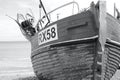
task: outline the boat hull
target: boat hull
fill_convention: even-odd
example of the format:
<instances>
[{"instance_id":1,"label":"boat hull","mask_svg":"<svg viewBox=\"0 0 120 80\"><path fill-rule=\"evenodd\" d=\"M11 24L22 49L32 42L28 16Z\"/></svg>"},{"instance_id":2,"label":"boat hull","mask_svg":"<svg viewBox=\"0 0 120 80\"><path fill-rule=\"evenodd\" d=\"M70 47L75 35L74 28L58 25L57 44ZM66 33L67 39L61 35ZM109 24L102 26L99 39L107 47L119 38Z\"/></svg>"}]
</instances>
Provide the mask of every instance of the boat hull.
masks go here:
<instances>
[{"instance_id":1,"label":"boat hull","mask_svg":"<svg viewBox=\"0 0 120 80\"><path fill-rule=\"evenodd\" d=\"M46 25L45 28L41 29L42 30L37 29L36 31L38 31L33 35L29 35L28 32L24 32L22 28L21 29L23 34L31 43L31 50L32 54L31 55L31 59L33 66L34 71L37 76L40 80L104 80L110 80L115 73L120 63L120 35L120 21L116 19L112 16L110 14L106 13L106 5L104 1L99 1L96 5L92 2L90 6L90 9L86 9L86 10L74 15L65 18L52 23ZM20 27L22 27L22 25L18 22L15 20ZM37 22L39 23L41 20ZM37 26L39 25L38 23Z\"/></svg>"},{"instance_id":2,"label":"boat hull","mask_svg":"<svg viewBox=\"0 0 120 80\"><path fill-rule=\"evenodd\" d=\"M94 16L91 11L84 11L84 12L74 15L68 17L57 21L57 22L52 23L45 28L48 28L52 26L56 26L57 28L58 39L56 40L51 41L43 44L39 45L39 38L38 40L39 36L39 33L36 33L36 35L32 37L31 41L32 47L32 51L33 51L41 47L42 47L53 44L64 42L68 41L75 40L79 39L92 37L98 35L98 29L97 27L99 26L96 26L96 21L94 20Z\"/></svg>"},{"instance_id":3,"label":"boat hull","mask_svg":"<svg viewBox=\"0 0 120 80\"><path fill-rule=\"evenodd\" d=\"M32 55L31 57L34 71L39 79L52 80L85 80L93 80L95 72L96 66L95 68L96 63L97 49L98 29L96 25L95 26L94 16L90 11L86 11L79 14L71 16L53 23L48 26L48 28L53 25L57 24L58 38L59 39L55 40L39 45L39 39L35 39L39 37L39 33L36 35L35 36L31 42L32 46Z\"/></svg>"},{"instance_id":4,"label":"boat hull","mask_svg":"<svg viewBox=\"0 0 120 80\"><path fill-rule=\"evenodd\" d=\"M39 79L45 78L47 80L77 80L88 79L93 80L95 67L96 50L97 44L97 37L96 37L92 39L88 39L83 41L82 40L75 42L76 41L68 43L70 44L59 46L59 48L56 44L57 47L54 46L54 47L49 48L49 49L42 52L33 57L32 56L32 61L34 70L37 75Z\"/></svg>"}]
</instances>

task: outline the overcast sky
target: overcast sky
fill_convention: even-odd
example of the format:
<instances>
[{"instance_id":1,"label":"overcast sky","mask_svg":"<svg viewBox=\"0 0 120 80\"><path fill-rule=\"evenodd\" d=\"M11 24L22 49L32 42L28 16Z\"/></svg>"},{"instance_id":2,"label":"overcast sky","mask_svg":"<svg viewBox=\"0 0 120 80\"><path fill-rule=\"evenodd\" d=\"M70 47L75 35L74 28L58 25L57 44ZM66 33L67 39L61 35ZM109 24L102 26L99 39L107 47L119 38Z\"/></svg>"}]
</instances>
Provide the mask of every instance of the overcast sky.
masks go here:
<instances>
[{"instance_id":1,"label":"overcast sky","mask_svg":"<svg viewBox=\"0 0 120 80\"><path fill-rule=\"evenodd\" d=\"M22 41L20 40L24 41L25 39L23 35L21 33L17 24L12 20L6 16L5 16L6 14L14 18L16 18L16 14L19 13L24 13L28 11L30 10L28 9L32 9L33 12L36 18L36 21L39 17L39 10L38 6L39 4L39 0L0 0L0 41ZM59 6L68 2L73 1L71 0L42 0L44 4L46 9L47 9L47 12ZM113 15L113 11L114 3L115 1L117 8L118 6L119 11L120 5L119 6L120 1L118 0L107 0L107 12L108 12ZM89 7L89 5L91 1L95 1L95 3L99 0L73 0L75 1L79 3L80 9L84 8Z\"/></svg>"}]
</instances>

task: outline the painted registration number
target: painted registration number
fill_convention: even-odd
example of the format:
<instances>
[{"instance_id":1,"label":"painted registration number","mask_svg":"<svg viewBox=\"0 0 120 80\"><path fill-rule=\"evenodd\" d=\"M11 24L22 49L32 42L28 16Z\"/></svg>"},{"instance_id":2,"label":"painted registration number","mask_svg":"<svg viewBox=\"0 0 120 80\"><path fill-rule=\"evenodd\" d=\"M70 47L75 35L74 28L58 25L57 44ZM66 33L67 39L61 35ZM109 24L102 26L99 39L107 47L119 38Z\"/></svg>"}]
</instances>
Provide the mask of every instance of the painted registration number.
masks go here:
<instances>
[{"instance_id":1,"label":"painted registration number","mask_svg":"<svg viewBox=\"0 0 120 80\"><path fill-rule=\"evenodd\" d=\"M43 30L38 33L38 43L39 45L52 41L59 39L58 38L57 25L55 25L57 24L53 25Z\"/></svg>"}]
</instances>

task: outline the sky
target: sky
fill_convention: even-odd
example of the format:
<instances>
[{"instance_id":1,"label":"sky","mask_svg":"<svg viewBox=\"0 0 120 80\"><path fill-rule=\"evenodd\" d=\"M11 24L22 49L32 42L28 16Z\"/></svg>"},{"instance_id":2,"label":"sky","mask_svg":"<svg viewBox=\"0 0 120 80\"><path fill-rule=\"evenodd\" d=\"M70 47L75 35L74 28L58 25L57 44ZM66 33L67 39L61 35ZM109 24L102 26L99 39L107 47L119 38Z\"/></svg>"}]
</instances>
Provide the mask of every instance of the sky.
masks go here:
<instances>
[{"instance_id":1,"label":"sky","mask_svg":"<svg viewBox=\"0 0 120 80\"><path fill-rule=\"evenodd\" d=\"M18 14L16 13L20 13L24 14L29 11L30 13L30 9L31 9L33 13L36 18L36 22L38 20L39 16L39 10L38 6L39 4L39 0L0 0L0 41L24 41L26 40L23 35L22 35L18 25L11 19L5 15L8 15L16 19L17 17L16 15ZM59 0L42 0L44 5L45 5L45 7L47 11L48 12L53 9L59 6L68 2L74 1L72 0L61 0L63 1ZM113 15L113 11L114 3L115 2L118 9L120 8L120 4L119 6L120 1L118 0L106 0L107 4L107 12L108 12ZM73 0L79 3L79 5L80 9L89 7L90 2L93 1L96 3L99 0ZM64 15L67 14L68 14L68 12L66 13L65 11Z\"/></svg>"},{"instance_id":2,"label":"sky","mask_svg":"<svg viewBox=\"0 0 120 80\"><path fill-rule=\"evenodd\" d=\"M33 74L32 65L31 66L30 55L31 55L30 48L30 43L25 39L20 30L18 25L11 19L7 16L5 15L8 15L16 19L17 17L17 13L20 13L25 14L25 13L30 11L30 9L31 9L33 13L36 20L36 22L39 18L39 7L38 9L39 4L39 0L0 0L0 80L8 80L9 77L4 76L7 75L22 74L24 75L29 72L31 74ZM73 1L73 0L42 0L45 7L47 11L48 12L53 9L60 6L65 3ZM113 15L114 11L114 3L116 3L116 7L120 10L120 0L106 0L107 4L107 12ZM78 2L81 11L81 9L89 7L90 3L93 1L96 3L99 0L75 0L74 1ZM54 15L59 14L60 17L62 17L69 14L65 9L64 12L58 11L59 12ZM57 18L55 17L57 16L53 16L54 17L53 19Z\"/></svg>"}]
</instances>

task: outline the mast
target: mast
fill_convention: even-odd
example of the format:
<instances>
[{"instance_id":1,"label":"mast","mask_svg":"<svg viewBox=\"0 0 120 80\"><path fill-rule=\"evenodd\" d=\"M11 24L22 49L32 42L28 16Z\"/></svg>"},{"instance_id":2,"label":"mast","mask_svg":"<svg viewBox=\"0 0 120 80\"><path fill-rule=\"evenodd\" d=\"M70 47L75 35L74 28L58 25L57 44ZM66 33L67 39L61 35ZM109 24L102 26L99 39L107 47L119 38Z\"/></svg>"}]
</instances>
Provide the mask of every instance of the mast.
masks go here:
<instances>
[{"instance_id":1,"label":"mast","mask_svg":"<svg viewBox=\"0 0 120 80\"><path fill-rule=\"evenodd\" d=\"M40 2L40 7L41 5L40 9L42 7L46 17L48 20L49 23L50 21L48 17L47 13L43 4L41 0L39 0Z\"/></svg>"},{"instance_id":2,"label":"mast","mask_svg":"<svg viewBox=\"0 0 120 80\"><path fill-rule=\"evenodd\" d=\"M45 26L49 24L47 23L50 23L50 20L44 6L41 0L39 0L40 4L39 5L39 13L40 11L39 16L40 16L35 28L36 28L37 31L39 31L45 27ZM44 27L42 24L42 21L44 23L43 19L46 18L47 20L47 22ZM41 16L41 13L42 9L45 15L43 16ZM40 22L41 27L40 29L39 24Z\"/></svg>"},{"instance_id":3,"label":"mast","mask_svg":"<svg viewBox=\"0 0 120 80\"><path fill-rule=\"evenodd\" d=\"M114 2L114 17L116 17L115 11L116 9L116 4Z\"/></svg>"}]
</instances>

